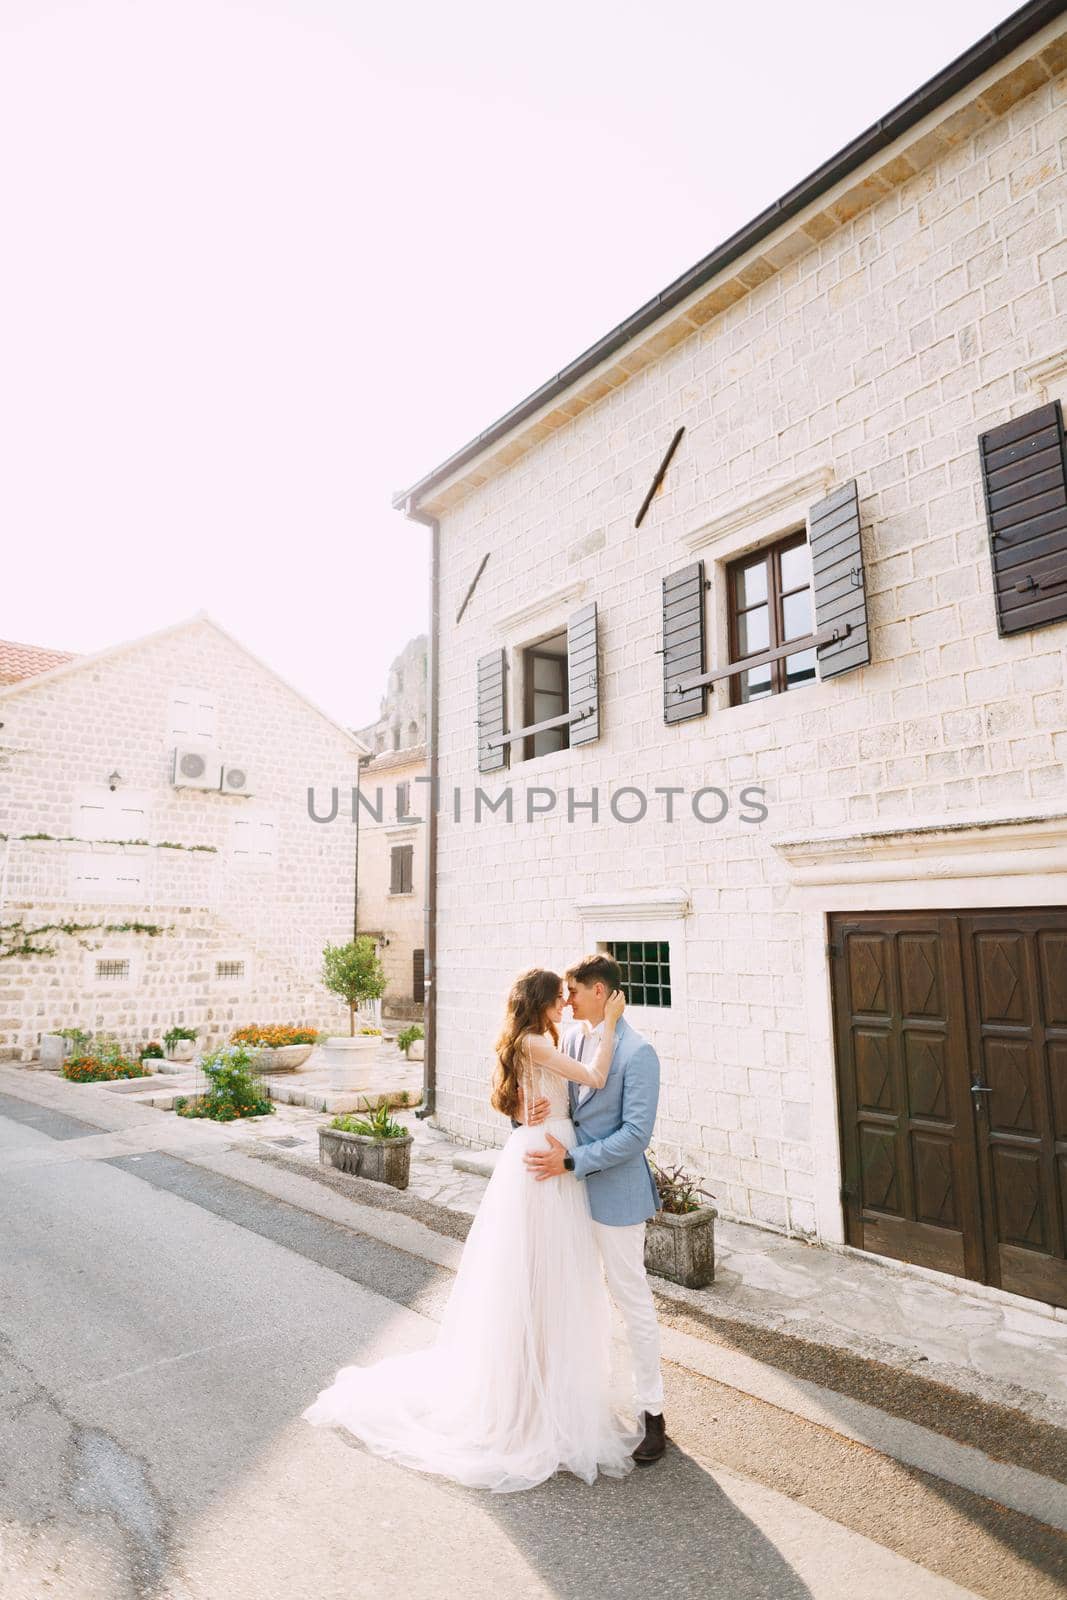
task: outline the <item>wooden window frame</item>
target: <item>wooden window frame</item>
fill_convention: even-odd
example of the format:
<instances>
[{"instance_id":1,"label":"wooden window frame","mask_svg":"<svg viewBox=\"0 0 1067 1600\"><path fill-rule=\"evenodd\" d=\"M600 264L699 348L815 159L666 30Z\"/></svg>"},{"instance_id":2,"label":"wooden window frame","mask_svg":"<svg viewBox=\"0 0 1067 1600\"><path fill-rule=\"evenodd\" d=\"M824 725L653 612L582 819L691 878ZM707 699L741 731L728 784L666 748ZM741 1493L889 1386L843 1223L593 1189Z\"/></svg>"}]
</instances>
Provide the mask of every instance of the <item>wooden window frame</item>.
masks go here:
<instances>
[{"instance_id":1,"label":"wooden window frame","mask_svg":"<svg viewBox=\"0 0 1067 1600\"><path fill-rule=\"evenodd\" d=\"M769 624L767 645L760 650L748 652L754 658L791 642L784 639L784 599L806 590L810 594L814 629L814 587L810 570L807 583L783 591L781 579L781 556L788 551L809 542L806 529L800 528L762 548L748 552L729 562L726 569L727 591L728 646L730 661L741 663L746 659L739 651L740 618L745 612L766 604ZM767 663L770 669L770 693L752 697L747 701L742 699L741 672L729 677L729 702L731 706L747 704L756 699L765 700L789 690L788 669L789 653ZM751 607L740 607L738 603L738 582L741 569L752 567L761 556L767 569L767 598ZM798 655L813 646L801 644L792 654Z\"/></svg>"},{"instance_id":2,"label":"wooden window frame","mask_svg":"<svg viewBox=\"0 0 1067 1600\"><path fill-rule=\"evenodd\" d=\"M551 660L559 669L562 682L562 704L558 714L560 718L568 717L570 710L568 656L566 649L562 655L540 648L549 640L543 639L536 644L524 647L521 651L523 678L523 720L526 727L535 725L534 701L535 687L534 663L538 660ZM522 740L523 762L537 759L570 748L570 728L568 723L562 721L557 729L563 740L556 751L535 752L534 746L537 735L528 735Z\"/></svg>"}]
</instances>

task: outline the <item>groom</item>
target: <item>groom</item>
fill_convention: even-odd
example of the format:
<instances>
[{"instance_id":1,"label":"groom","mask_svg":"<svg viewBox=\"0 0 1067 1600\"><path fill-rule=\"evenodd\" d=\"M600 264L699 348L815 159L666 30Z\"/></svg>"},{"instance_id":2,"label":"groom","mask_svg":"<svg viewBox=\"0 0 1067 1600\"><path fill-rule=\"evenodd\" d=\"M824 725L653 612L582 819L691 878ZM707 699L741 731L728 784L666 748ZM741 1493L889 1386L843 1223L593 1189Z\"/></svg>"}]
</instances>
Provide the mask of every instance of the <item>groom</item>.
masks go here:
<instances>
[{"instance_id":1,"label":"groom","mask_svg":"<svg viewBox=\"0 0 1067 1600\"><path fill-rule=\"evenodd\" d=\"M549 1133L549 1150L528 1152L524 1161L538 1180L550 1180L569 1170L587 1182L591 1213L609 1290L624 1319L630 1344L638 1410L644 1414L645 1437L632 1456L642 1466L662 1457L666 1446L659 1334L655 1308L644 1265L645 1221L660 1208L658 1191L644 1153L651 1139L657 1110L660 1068L656 1050L622 1018L617 1026L613 1056L606 1084L599 1090L570 1082L570 1106L578 1142L571 1153ZM619 966L609 955L589 955L566 974L567 998L576 1024L590 1023L591 1033L579 1025L568 1029L561 1044L564 1052L583 1062L594 1059L602 1032L606 1000L623 985ZM531 1126L546 1119L547 1101L535 1106L529 1118Z\"/></svg>"}]
</instances>

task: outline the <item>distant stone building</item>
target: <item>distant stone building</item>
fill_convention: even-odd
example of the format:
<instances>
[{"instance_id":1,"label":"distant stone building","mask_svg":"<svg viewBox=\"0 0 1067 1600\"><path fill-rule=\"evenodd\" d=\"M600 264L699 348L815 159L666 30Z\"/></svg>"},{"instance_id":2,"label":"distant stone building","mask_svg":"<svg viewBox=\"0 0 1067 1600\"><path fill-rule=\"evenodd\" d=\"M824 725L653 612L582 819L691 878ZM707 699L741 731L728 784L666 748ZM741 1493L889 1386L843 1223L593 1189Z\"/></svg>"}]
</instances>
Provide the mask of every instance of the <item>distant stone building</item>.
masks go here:
<instances>
[{"instance_id":1,"label":"distant stone building","mask_svg":"<svg viewBox=\"0 0 1067 1600\"><path fill-rule=\"evenodd\" d=\"M347 1010L320 982L322 948L351 938L356 852L349 800L366 747L203 613L155 632L83 656L0 641L0 836L0 1059L29 1060L44 1032L72 1026L115 1034L127 1048L157 1037L174 1024L193 1025L206 1045L224 1041L233 1027L261 1020L347 1030ZM332 823L313 821L307 803L313 785L319 813L328 816L331 787L338 793L338 814Z\"/></svg>"},{"instance_id":2,"label":"distant stone building","mask_svg":"<svg viewBox=\"0 0 1067 1600\"><path fill-rule=\"evenodd\" d=\"M413 1020L422 1018L424 975L425 847L426 785L416 780L426 777L427 635L420 635L410 641L391 666L378 720L356 732L361 742L377 753L362 773L361 789L376 814L361 810L357 927L375 938L388 981L381 1012L386 1019Z\"/></svg>"}]
</instances>

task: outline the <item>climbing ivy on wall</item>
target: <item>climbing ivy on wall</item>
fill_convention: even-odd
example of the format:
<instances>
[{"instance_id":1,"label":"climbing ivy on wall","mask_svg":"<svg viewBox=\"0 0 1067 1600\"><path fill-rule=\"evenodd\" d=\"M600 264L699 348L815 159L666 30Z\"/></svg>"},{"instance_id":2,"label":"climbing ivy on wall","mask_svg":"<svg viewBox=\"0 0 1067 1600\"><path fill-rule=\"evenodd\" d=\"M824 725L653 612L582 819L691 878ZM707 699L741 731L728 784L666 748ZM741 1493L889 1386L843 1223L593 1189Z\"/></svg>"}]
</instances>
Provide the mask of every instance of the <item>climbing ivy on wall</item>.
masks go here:
<instances>
[{"instance_id":1,"label":"climbing ivy on wall","mask_svg":"<svg viewBox=\"0 0 1067 1600\"><path fill-rule=\"evenodd\" d=\"M161 925L131 921L120 923L50 923L26 928L22 919L0 925L0 960L36 955L53 956L57 954L57 946L53 943L35 943L37 939L50 934L62 934L75 940L84 949L94 948L91 942L81 935L92 933L107 934L121 932L131 932L153 937L158 937L171 930Z\"/></svg>"}]
</instances>

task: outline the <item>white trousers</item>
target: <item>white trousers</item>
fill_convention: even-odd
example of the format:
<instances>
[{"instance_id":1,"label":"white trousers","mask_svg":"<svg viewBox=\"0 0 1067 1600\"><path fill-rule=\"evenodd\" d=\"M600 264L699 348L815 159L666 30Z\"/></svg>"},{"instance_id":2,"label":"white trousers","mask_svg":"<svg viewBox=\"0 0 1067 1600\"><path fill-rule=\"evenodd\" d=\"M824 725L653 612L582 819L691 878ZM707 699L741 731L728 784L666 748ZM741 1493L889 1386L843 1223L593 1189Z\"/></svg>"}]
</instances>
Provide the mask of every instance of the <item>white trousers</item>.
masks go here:
<instances>
[{"instance_id":1,"label":"white trousers","mask_svg":"<svg viewBox=\"0 0 1067 1600\"><path fill-rule=\"evenodd\" d=\"M631 1354L636 1409L658 1414L663 1411L664 1392L660 1361L660 1337L655 1307L644 1264L645 1224L614 1226L594 1222L593 1226L610 1294L626 1325Z\"/></svg>"}]
</instances>

